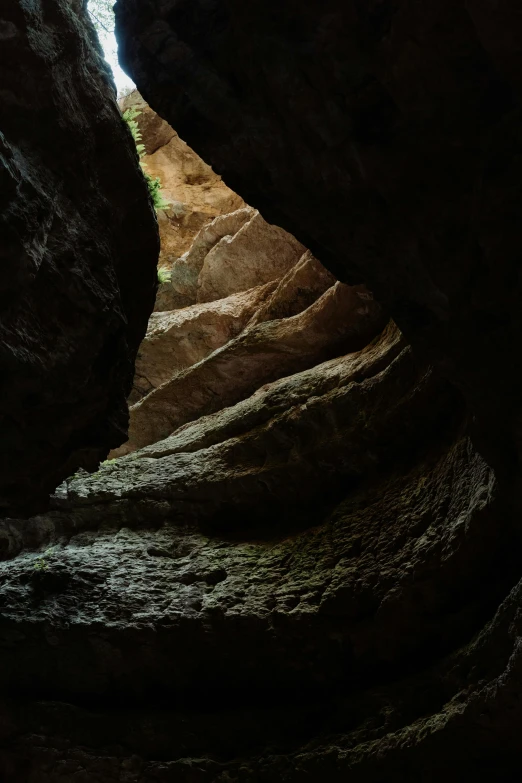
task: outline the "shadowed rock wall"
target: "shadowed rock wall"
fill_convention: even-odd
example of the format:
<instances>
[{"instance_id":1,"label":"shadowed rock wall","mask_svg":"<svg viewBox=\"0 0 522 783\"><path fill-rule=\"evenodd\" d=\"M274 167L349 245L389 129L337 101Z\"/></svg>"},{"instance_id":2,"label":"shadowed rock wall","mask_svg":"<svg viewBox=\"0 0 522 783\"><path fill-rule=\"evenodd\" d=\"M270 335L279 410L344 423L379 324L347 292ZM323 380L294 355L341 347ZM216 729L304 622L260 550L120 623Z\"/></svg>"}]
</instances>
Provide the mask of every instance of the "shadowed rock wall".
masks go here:
<instances>
[{"instance_id":1,"label":"shadowed rock wall","mask_svg":"<svg viewBox=\"0 0 522 783\"><path fill-rule=\"evenodd\" d=\"M134 78L147 102L250 204L259 209L266 219L294 233L341 282L366 283L409 339L462 389L480 425L483 449L508 473L518 461L520 405L522 318L520 268L522 179L520 53L522 45L522 19L513 0L490 3L479 0L428 0L422 3L327 0L268 2L264 0L119 0L116 10L121 63Z\"/></svg>"},{"instance_id":2,"label":"shadowed rock wall","mask_svg":"<svg viewBox=\"0 0 522 783\"><path fill-rule=\"evenodd\" d=\"M122 52L143 94L242 196L313 249L262 289L203 304L199 285L208 271L223 269L250 210L218 218L175 265L195 306L153 316L139 371L154 370L154 387L135 410L160 402L152 430L136 439L133 452L71 477L56 490L49 514L0 522L0 776L12 783L78 781L156 783L459 783L468 779L514 783L520 779L522 569L519 526L520 480L517 458L520 395L518 71L520 16L511 2L389 2L189 0L119 0ZM333 344L371 305L368 289L389 306L403 329L375 321L362 344ZM321 276L322 261L346 281L368 285L351 289ZM217 335L214 319L226 310L237 321ZM323 307L364 293L364 307Z\"/></svg>"},{"instance_id":3,"label":"shadowed rock wall","mask_svg":"<svg viewBox=\"0 0 522 783\"><path fill-rule=\"evenodd\" d=\"M113 84L92 27L67 0L42 0L29 4L6 0L0 11L0 254L3 268L0 283L0 413L2 440L0 451L0 511L8 514L41 508L56 485L80 466L93 469L111 448L125 440L128 418L126 400L132 381L134 359L154 303L158 241L156 223L131 136L120 117Z\"/></svg>"}]
</instances>

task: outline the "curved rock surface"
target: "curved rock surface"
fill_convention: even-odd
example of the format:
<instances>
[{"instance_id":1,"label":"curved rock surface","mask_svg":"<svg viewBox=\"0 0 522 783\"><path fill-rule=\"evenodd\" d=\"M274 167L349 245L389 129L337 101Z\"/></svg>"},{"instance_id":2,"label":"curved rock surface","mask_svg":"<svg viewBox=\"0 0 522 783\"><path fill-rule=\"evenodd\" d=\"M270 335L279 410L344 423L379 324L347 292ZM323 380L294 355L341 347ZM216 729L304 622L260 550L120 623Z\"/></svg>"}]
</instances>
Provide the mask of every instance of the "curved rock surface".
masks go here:
<instances>
[{"instance_id":1,"label":"curved rock surface","mask_svg":"<svg viewBox=\"0 0 522 783\"><path fill-rule=\"evenodd\" d=\"M305 244L338 279L349 284L364 282L390 312L408 339L465 393L482 440L481 447L502 471L511 472L520 459L518 424L521 415L522 343L522 285L519 273L521 238L522 162L519 153L521 88L519 68L522 19L513 0L490 3L479 0L428 0L424 3L329 0L303 3L230 0L119 0L116 7L121 63L136 80L145 98L246 201L260 210L267 221L282 226Z\"/></svg>"},{"instance_id":2,"label":"curved rock surface","mask_svg":"<svg viewBox=\"0 0 522 783\"><path fill-rule=\"evenodd\" d=\"M136 363L133 390L128 402L133 403L169 379L178 371L197 363L238 335L252 318L275 288L275 283L269 284L232 295L224 299L171 311L153 313L150 319L146 336L139 349Z\"/></svg>"},{"instance_id":3,"label":"curved rock surface","mask_svg":"<svg viewBox=\"0 0 522 783\"><path fill-rule=\"evenodd\" d=\"M305 310L290 318L254 324L228 343L194 365L178 372L135 404L130 411L129 441L111 454L114 458L164 438L187 422L240 401L266 383L315 365L327 358L362 348L386 324L386 317L379 306L363 287L351 287L337 283Z\"/></svg>"},{"instance_id":4,"label":"curved rock surface","mask_svg":"<svg viewBox=\"0 0 522 783\"><path fill-rule=\"evenodd\" d=\"M169 281L161 285L156 302L156 309L138 354L133 390L130 396L132 428L128 442L109 456L114 458L167 436L184 423L237 402L249 396L264 383L314 365L329 357L362 347L383 327L387 319L364 286L352 288L335 283L333 276L293 237L277 227L269 225L256 210L246 207L214 219L198 233L189 251L174 263ZM170 310L157 311L162 304Z\"/></svg>"},{"instance_id":5,"label":"curved rock surface","mask_svg":"<svg viewBox=\"0 0 522 783\"><path fill-rule=\"evenodd\" d=\"M62 773L113 782L130 773L138 783L303 780L321 781L403 779L427 763L435 781L450 762L448 779L457 781L466 765L487 764L501 732L511 753L516 753L516 731L505 728L498 712L498 696L515 688L517 586L495 614L499 599L514 584L513 537L498 521L503 513L494 473L474 450L462 427L462 408L454 391L415 359L398 332L390 326L369 347L260 389L251 399L185 427L165 441L101 467L97 474L74 477L59 490L52 513L23 524L12 521L1 525L9 559L0 565L3 665L0 676L5 696L0 738L0 770L12 780L58 780Z\"/></svg>"},{"instance_id":6,"label":"curved rock surface","mask_svg":"<svg viewBox=\"0 0 522 783\"><path fill-rule=\"evenodd\" d=\"M220 218L173 269L173 284L186 285L187 311L155 315L157 348L170 345L157 367L175 374L135 406L130 452L89 474L80 470L57 489L47 515L0 521L0 777L12 783L282 783L458 783L470 779L515 783L520 777L521 608L519 423L520 389L519 63L521 18L513 3L455 2L239 2L235 0L118 0L121 49L144 95L267 219L291 231L310 248L269 279L260 303L238 335L188 367L206 313L256 295L241 278L241 252L225 275L227 300L196 301L205 260L229 248L256 214L250 209ZM221 255L218 276L207 264L210 296L220 293L228 257ZM188 346L172 339L167 323L183 335L194 318ZM316 257L343 279L334 284ZM386 323L388 307L400 326Z\"/></svg>"},{"instance_id":7,"label":"curved rock surface","mask_svg":"<svg viewBox=\"0 0 522 783\"><path fill-rule=\"evenodd\" d=\"M157 227L132 140L119 115L114 88L92 28L67 1L28 4L7 0L0 11L0 217L2 272L0 287L0 417L3 435L0 453L0 513L22 513L44 507L54 487L80 465L93 470L108 451L126 439L127 418L126 399L131 387L134 359L154 303L158 249Z\"/></svg>"}]
</instances>

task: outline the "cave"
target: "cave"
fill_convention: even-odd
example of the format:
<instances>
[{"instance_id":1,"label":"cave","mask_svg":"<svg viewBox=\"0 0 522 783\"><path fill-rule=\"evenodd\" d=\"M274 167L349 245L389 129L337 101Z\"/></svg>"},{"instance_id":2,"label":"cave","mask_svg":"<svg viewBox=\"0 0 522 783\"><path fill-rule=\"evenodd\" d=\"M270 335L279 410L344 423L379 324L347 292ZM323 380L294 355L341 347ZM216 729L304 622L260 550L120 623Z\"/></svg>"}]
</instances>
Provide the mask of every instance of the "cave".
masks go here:
<instances>
[{"instance_id":1,"label":"cave","mask_svg":"<svg viewBox=\"0 0 522 783\"><path fill-rule=\"evenodd\" d=\"M513 0L307 0L117 0L114 9L119 62L136 87L119 96L86 3L75 0L6 0L0 11L0 250L4 263L0 294L0 782L15 783L458 783L468 779L518 783L522 764L522 566L519 518L522 504L519 446L522 399L522 14Z\"/></svg>"}]
</instances>

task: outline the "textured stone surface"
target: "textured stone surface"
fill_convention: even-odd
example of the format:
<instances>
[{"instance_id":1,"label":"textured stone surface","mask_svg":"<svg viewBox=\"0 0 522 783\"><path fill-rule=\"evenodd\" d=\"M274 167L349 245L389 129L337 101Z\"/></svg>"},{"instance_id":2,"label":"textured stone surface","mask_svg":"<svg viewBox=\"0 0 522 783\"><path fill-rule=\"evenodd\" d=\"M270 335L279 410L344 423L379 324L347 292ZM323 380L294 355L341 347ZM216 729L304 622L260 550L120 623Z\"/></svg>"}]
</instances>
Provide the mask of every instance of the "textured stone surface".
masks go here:
<instances>
[{"instance_id":1,"label":"textured stone surface","mask_svg":"<svg viewBox=\"0 0 522 783\"><path fill-rule=\"evenodd\" d=\"M133 403L169 379L178 371L197 363L238 335L272 293L276 284L269 283L210 303L195 305L178 310L154 313L150 318L146 336L138 352L132 394L128 402Z\"/></svg>"},{"instance_id":2,"label":"textured stone surface","mask_svg":"<svg viewBox=\"0 0 522 783\"><path fill-rule=\"evenodd\" d=\"M295 265L282 277L273 293L257 311L250 321L249 326L266 321L275 320L290 317L301 312L311 305L327 290L335 283L335 278L307 251ZM359 293L364 294L362 286Z\"/></svg>"},{"instance_id":3,"label":"textured stone surface","mask_svg":"<svg viewBox=\"0 0 522 783\"><path fill-rule=\"evenodd\" d=\"M176 132L171 128L169 124L152 110L144 100L137 90L134 90L123 98L118 101L122 113L129 111L136 113L135 120L141 133L141 143L143 143L145 155L150 156L154 154L158 149L165 146L176 136Z\"/></svg>"},{"instance_id":4,"label":"textured stone surface","mask_svg":"<svg viewBox=\"0 0 522 783\"><path fill-rule=\"evenodd\" d=\"M307 309L290 318L255 324L196 364L178 372L130 408L129 442L110 453L115 458L166 437L183 424L244 399L264 384L315 365L327 358L362 348L384 326L386 319L379 305L358 287L350 287L337 282Z\"/></svg>"},{"instance_id":5,"label":"textured stone surface","mask_svg":"<svg viewBox=\"0 0 522 783\"><path fill-rule=\"evenodd\" d=\"M0 253L2 264L0 287L0 409L1 431L0 466L0 513L29 510L44 506L50 491L79 466L94 468L110 449L125 440L127 423L126 397L131 387L134 358L154 302L158 248L157 229L131 137L119 115L114 89L92 29L66 0L42 0L29 4L6 0L0 11Z\"/></svg>"},{"instance_id":6,"label":"textured stone surface","mask_svg":"<svg viewBox=\"0 0 522 783\"><path fill-rule=\"evenodd\" d=\"M244 205L243 199L232 191L214 171L182 140L171 126L151 109L136 90L119 102L122 111L133 107L140 113L136 118L146 153L141 161L152 178L160 177L163 198L171 204L169 209L159 211L158 218L161 241L160 266L169 270L176 259L189 249L196 234L216 216L236 210ZM187 302L175 305L184 306Z\"/></svg>"},{"instance_id":7,"label":"textured stone surface","mask_svg":"<svg viewBox=\"0 0 522 783\"><path fill-rule=\"evenodd\" d=\"M486 769L502 736L504 755L491 770L506 773L518 748L517 707L510 694L517 685L519 587L515 587L495 615L495 607L513 583L513 536L499 523L503 512L495 477L463 433L459 405L454 392L418 363L392 326L367 349L275 383L232 408L185 427L169 439L68 482L55 498L56 511L22 526L14 521L1 525L8 559L0 565L1 638L3 647L0 770L9 781L58 781L65 775L97 781L240 782L310 781L439 779L461 780L463 771ZM512 703L514 717L506 725L500 713Z\"/></svg>"},{"instance_id":8,"label":"textured stone surface","mask_svg":"<svg viewBox=\"0 0 522 783\"><path fill-rule=\"evenodd\" d=\"M172 267L171 282L173 289L178 296L186 298L186 304L195 304L198 296L198 279L207 255L219 241L225 237L233 237L253 216L255 211L248 206L217 217L205 226L197 233L191 246L181 257L175 260Z\"/></svg>"},{"instance_id":9,"label":"textured stone surface","mask_svg":"<svg viewBox=\"0 0 522 783\"><path fill-rule=\"evenodd\" d=\"M173 263L171 284L177 295L186 298L187 303L212 301L252 287L279 279L294 267L306 250L295 238L276 226L268 224L257 211L249 207L244 207L230 213L219 216L201 230L188 251ZM320 271L318 264L317 272L318 280L326 275L324 270ZM306 284L309 285L314 276L312 272ZM312 302L316 298L311 292Z\"/></svg>"},{"instance_id":10,"label":"textured stone surface","mask_svg":"<svg viewBox=\"0 0 522 783\"><path fill-rule=\"evenodd\" d=\"M137 81L144 97L247 202L302 241L340 281L367 284L411 341L466 393L482 438L481 446L502 470L511 473L518 457L522 370L522 294L520 274L522 176L520 103L522 83L519 72L522 20L514 0L491 3L484 0L428 0L424 3L329 0L303 3L230 0L119 0L116 9L121 61Z\"/></svg>"},{"instance_id":11,"label":"textured stone surface","mask_svg":"<svg viewBox=\"0 0 522 783\"><path fill-rule=\"evenodd\" d=\"M205 302L224 297L236 292L279 279L295 265L307 249L291 235L276 226L268 224L257 211L234 235L224 235L206 254L198 277L197 292L198 301Z\"/></svg>"},{"instance_id":12,"label":"textured stone surface","mask_svg":"<svg viewBox=\"0 0 522 783\"><path fill-rule=\"evenodd\" d=\"M313 278L322 297L311 305L299 287L316 261L307 253L291 268L241 336L177 377L154 438L186 421L169 437L104 465L95 474L78 473L58 489L51 512L28 521L6 520L0 524L0 776L12 783L129 783L461 783L467 779L515 783L520 777L521 608L519 431L520 379L520 112L518 103L521 17L513 2L320 2L208 0L120 0L118 12L123 53L148 100L268 219L294 232L322 262L358 288L328 287L324 276ZM300 370L290 363L306 353L311 315L344 290L368 298L370 290L398 318L405 337L391 324L366 347L320 364ZM325 325L324 345L347 325L332 317ZM264 384L266 367L283 367L290 374Z\"/></svg>"}]
</instances>

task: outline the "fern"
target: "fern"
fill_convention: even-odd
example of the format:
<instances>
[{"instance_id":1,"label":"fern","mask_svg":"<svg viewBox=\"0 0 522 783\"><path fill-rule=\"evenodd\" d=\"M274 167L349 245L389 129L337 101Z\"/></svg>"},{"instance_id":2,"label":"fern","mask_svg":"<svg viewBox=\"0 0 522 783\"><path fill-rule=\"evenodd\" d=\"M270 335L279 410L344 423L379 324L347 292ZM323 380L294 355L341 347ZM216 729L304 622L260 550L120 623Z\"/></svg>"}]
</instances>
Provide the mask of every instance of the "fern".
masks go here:
<instances>
[{"instance_id":1,"label":"fern","mask_svg":"<svg viewBox=\"0 0 522 783\"><path fill-rule=\"evenodd\" d=\"M141 160L145 154L145 146L142 142L142 135L136 118L142 113L136 107L132 106L125 111L122 116L129 128L133 137L140 160L140 162L156 212L160 209L168 209L170 204L163 198L161 181L159 177L153 178L146 170L145 164L141 163Z\"/></svg>"},{"instance_id":2,"label":"fern","mask_svg":"<svg viewBox=\"0 0 522 783\"><path fill-rule=\"evenodd\" d=\"M162 188L160 178L153 178L145 171L145 177L156 211L159 209L167 209L169 206L169 202L165 200L162 194Z\"/></svg>"},{"instance_id":3,"label":"fern","mask_svg":"<svg viewBox=\"0 0 522 783\"><path fill-rule=\"evenodd\" d=\"M157 271L158 283L162 284L170 282L171 278L171 273L167 270L163 268L159 267Z\"/></svg>"}]
</instances>

